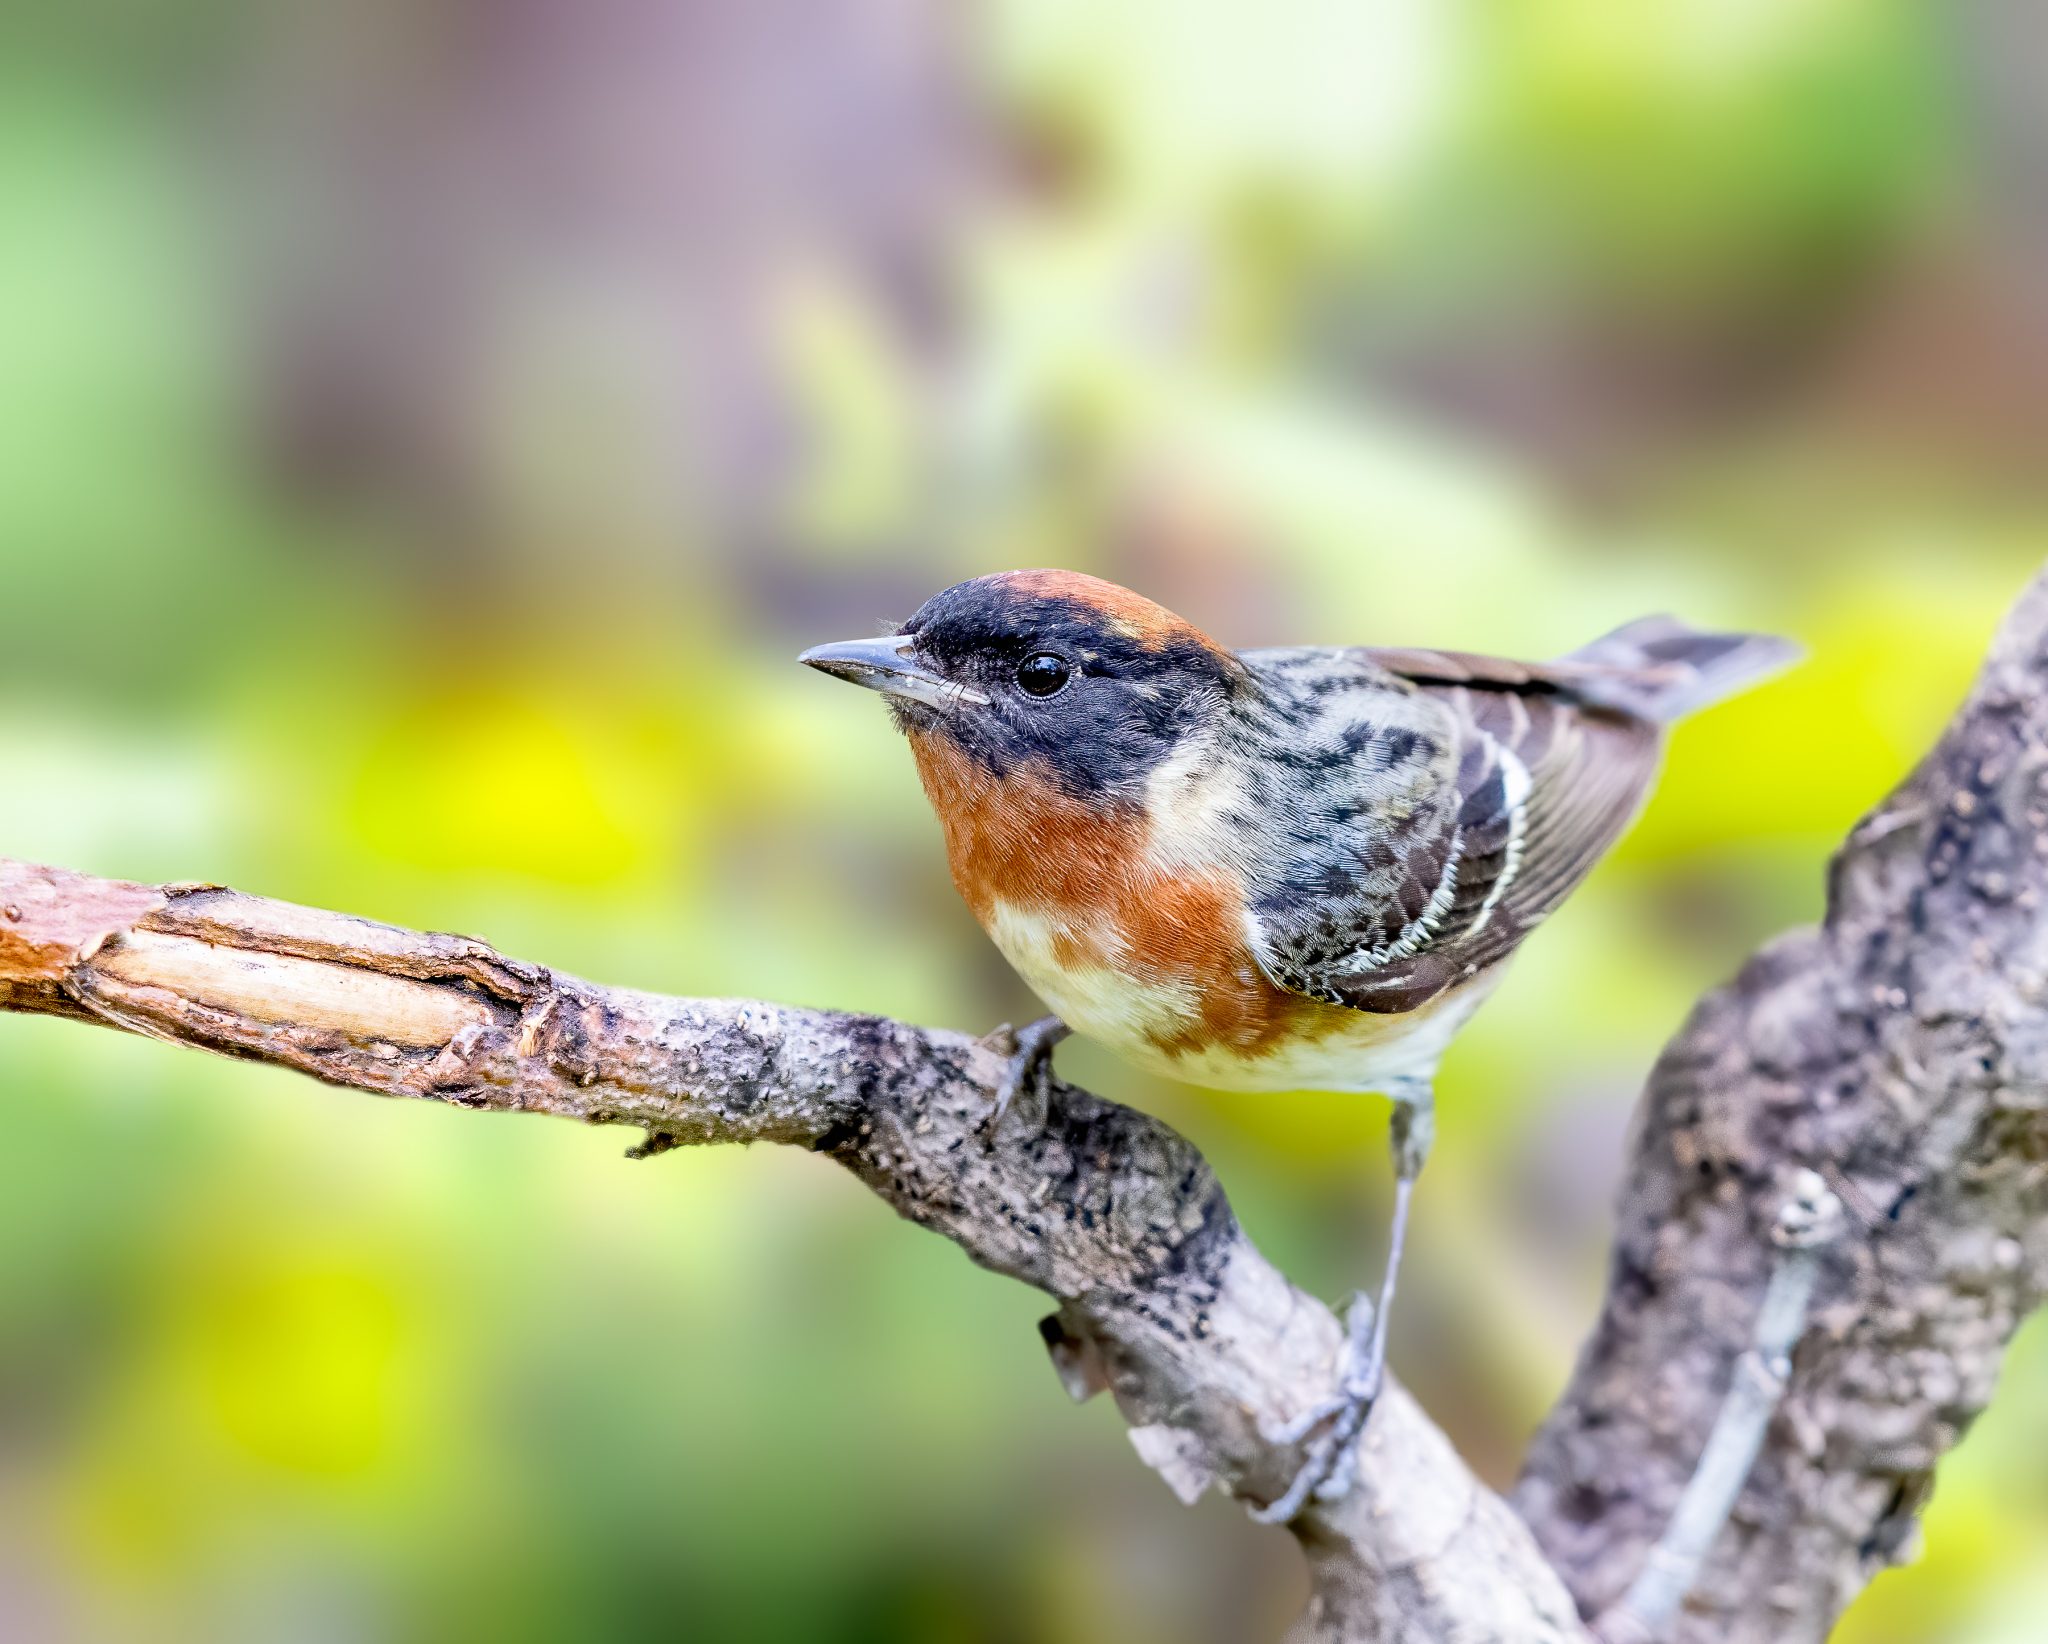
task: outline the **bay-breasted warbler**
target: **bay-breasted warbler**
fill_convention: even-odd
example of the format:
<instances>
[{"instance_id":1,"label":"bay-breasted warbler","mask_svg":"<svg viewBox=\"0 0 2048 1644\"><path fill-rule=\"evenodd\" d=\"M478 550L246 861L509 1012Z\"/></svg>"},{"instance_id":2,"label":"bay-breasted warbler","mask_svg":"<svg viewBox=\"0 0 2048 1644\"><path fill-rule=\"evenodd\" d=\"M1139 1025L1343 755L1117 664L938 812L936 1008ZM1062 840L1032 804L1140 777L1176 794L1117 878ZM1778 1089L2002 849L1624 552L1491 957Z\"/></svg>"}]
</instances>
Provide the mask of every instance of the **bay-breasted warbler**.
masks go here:
<instances>
[{"instance_id":1,"label":"bay-breasted warbler","mask_svg":"<svg viewBox=\"0 0 2048 1644\"><path fill-rule=\"evenodd\" d=\"M1292 1518L1311 1494L1348 1488L1358 1435L1378 1389L1412 1186L1431 1146L1433 1074L1448 1043L1499 980L1503 962L1580 881L1633 818L1654 776L1666 724L1781 667L1794 648L1768 636L1698 633L1665 616L1635 622L1553 662L1536 664L1424 649L1296 648L1232 651L1141 595L1081 573L1034 569L975 578L938 593L892 635L814 647L801 660L887 697L942 827L955 884L998 947L1056 1014L1022 1032L998 1109L1041 1075L1052 1045L1076 1030L1143 1066L1193 1084L1226 1089L1376 1091L1392 1098L1396 1196L1388 1260L1376 1307L1355 1306L1337 1393L1279 1436L1313 1441L1295 1485L1260 1516Z\"/></svg>"}]
</instances>

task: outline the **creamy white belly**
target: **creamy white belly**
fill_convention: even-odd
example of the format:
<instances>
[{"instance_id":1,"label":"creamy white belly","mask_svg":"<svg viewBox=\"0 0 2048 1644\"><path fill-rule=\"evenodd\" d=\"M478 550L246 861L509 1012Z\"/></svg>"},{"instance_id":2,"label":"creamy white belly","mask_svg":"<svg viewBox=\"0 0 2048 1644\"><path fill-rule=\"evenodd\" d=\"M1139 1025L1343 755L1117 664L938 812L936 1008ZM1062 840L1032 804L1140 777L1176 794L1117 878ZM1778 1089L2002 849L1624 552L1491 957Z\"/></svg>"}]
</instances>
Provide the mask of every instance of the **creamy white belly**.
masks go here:
<instances>
[{"instance_id":1,"label":"creamy white belly","mask_svg":"<svg viewBox=\"0 0 2048 1644\"><path fill-rule=\"evenodd\" d=\"M1182 1082L1222 1090L1265 1092L1299 1090L1382 1092L1392 1083L1410 1079L1431 1080L1447 1045L1483 999L1484 988L1463 992L1434 1009L1395 1017L1356 1011L1358 1029L1287 1043L1257 1057L1243 1057L1223 1046L1179 1056L1166 1056L1149 1044L1111 1046L1127 1059Z\"/></svg>"},{"instance_id":2,"label":"creamy white belly","mask_svg":"<svg viewBox=\"0 0 2048 1644\"><path fill-rule=\"evenodd\" d=\"M1378 1092L1395 1080L1431 1077L1447 1044L1492 988L1495 971L1420 1011L1398 1016L1351 1011L1335 1030L1312 1037L1291 1037L1252 1057L1220 1044L1185 1052L1168 1052L1159 1045L1187 1036L1200 1023L1200 1003L1192 987L1146 982L1112 965L1061 964L1054 956L1055 925L1041 916L998 903L989 932L1011 964L1065 1024L1138 1066L1188 1084L1234 1091L1312 1090Z\"/></svg>"}]
</instances>

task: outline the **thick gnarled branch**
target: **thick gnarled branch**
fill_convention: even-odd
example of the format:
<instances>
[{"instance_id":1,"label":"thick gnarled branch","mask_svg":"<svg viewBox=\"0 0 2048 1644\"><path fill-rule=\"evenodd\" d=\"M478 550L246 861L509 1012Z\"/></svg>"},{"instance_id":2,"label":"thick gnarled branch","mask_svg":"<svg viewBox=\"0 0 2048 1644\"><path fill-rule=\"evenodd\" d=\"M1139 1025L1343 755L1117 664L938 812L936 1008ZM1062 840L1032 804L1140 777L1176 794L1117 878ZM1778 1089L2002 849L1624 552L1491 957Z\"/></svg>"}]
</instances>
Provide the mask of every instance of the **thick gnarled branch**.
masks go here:
<instances>
[{"instance_id":1,"label":"thick gnarled branch","mask_svg":"<svg viewBox=\"0 0 2048 1644\"><path fill-rule=\"evenodd\" d=\"M644 1127L647 1152L682 1144L773 1140L831 1156L909 1219L946 1235L982 1265L1042 1288L1061 1304L1045 1328L1057 1369L1077 1397L1108 1387L1129 1421L1138 1453L1188 1499L1213 1483L1252 1503L1280 1495L1300 1458L1266 1436L1332 1386L1341 1332L1329 1309L1293 1288L1246 1239L1209 1167L1185 1140L1153 1118L1056 1084L1044 1122L985 1124L1002 1059L975 1040L880 1019L737 1001L685 1000L596 986L503 956L476 940L418 933L206 886L139 887L0 859L0 1008L60 1013L296 1070L334 1084L382 1094ZM1567 1594L1509 1508L1475 1479L1411 1399L1392 1387L1376 1412L1358 1488L1295 1522L1314 1574L1313 1602L1299 1634L1309 1640L1584 1637Z\"/></svg>"},{"instance_id":2,"label":"thick gnarled branch","mask_svg":"<svg viewBox=\"0 0 2048 1644\"><path fill-rule=\"evenodd\" d=\"M1514 1497L1589 1615L1606 1611L1635 1577L1678 1502L1751 1335L1771 1258L1767 1231L1798 1170L1816 1170L1848 1208L1849 1228L1823 1259L1813 1318L1760 1456L1672 1637L1694 1644L1797 1644L1826 1637L1842 1607L1885 1565L1907 1555L1936 1462L1989 1400L2006 1343L2048 1283L2048 751L2048 577L2030 587L2004 626L1971 696L1917 772L1859 825L1836 858L1824 925L1780 938L1700 1005L1654 1069L1638 1118L1604 1312L1563 1400L1538 1437Z\"/></svg>"}]
</instances>

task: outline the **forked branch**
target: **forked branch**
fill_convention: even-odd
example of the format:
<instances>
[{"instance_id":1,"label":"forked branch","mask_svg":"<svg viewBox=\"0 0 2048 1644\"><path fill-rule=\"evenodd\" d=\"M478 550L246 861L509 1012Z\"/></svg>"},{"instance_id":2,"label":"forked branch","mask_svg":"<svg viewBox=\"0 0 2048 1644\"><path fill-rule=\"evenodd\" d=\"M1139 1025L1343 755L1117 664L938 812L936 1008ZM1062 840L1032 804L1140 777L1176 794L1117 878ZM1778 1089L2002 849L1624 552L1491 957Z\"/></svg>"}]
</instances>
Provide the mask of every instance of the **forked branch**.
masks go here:
<instances>
[{"instance_id":1,"label":"forked branch","mask_svg":"<svg viewBox=\"0 0 2048 1644\"><path fill-rule=\"evenodd\" d=\"M1975 691L1921 769L1859 827L1837 857L1825 925L1780 939L1698 1008L1653 1072L1637 1127L1605 1310L1564 1399L1537 1438L1512 1510L1476 1480L1413 1400L1392 1386L1372 1418L1358 1488L1294 1521L1314 1576L1303 1641L1586 1640L1585 1614L1606 1634L1775 1644L1821 1639L1863 1581L1902 1551L1938 1458L1988 1399L2005 1343L2048 1279L2048 581L2035 583L2007 622ZM1141 1456L1187 1499L1213 1484L1254 1505L1279 1496L1299 1458L1271 1435L1332 1385L1340 1331L1330 1311L1289 1284L1246 1239L1205 1161L1159 1121L1056 1082L1045 1121L985 1124L1002 1059L975 1040L882 1019L600 988L455 937L423 934L205 886L139 886L0 859L0 1009L62 1015L289 1068L375 1094L642 1127L642 1153L719 1141L780 1141L832 1157L905 1216L1056 1299L1045 1342L1074 1396L1112 1390ZM1841 1236L1789 1264L1770 1236L1785 1205L1812 1197L1810 1173L1848 1210Z\"/></svg>"}]
</instances>

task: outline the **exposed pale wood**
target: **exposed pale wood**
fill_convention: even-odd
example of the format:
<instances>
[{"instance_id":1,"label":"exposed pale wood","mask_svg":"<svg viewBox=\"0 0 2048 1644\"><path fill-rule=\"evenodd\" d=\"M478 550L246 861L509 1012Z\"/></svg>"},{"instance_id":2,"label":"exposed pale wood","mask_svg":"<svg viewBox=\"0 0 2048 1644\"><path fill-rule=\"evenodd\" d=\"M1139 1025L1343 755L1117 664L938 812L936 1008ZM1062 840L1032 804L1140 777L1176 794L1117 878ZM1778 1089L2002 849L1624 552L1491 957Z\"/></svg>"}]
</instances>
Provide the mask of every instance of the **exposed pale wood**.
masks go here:
<instances>
[{"instance_id":1,"label":"exposed pale wood","mask_svg":"<svg viewBox=\"0 0 2048 1644\"><path fill-rule=\"evenodd\" d=\"M332 1033L414 1049L442 1047L465 1028L482 1028L493 1022L493 1011L484 1001L449 988L326 961L214 945L195 939L133 929L99 957L96 968L108 1003L153 990L160 1012L222 1013L258 1023Z\"/></svg>"}]
</instances>

